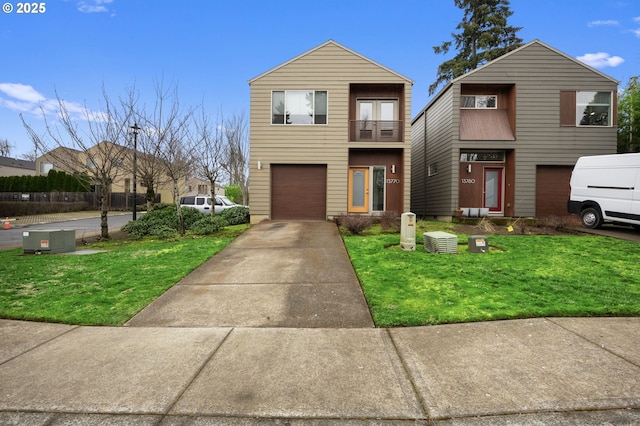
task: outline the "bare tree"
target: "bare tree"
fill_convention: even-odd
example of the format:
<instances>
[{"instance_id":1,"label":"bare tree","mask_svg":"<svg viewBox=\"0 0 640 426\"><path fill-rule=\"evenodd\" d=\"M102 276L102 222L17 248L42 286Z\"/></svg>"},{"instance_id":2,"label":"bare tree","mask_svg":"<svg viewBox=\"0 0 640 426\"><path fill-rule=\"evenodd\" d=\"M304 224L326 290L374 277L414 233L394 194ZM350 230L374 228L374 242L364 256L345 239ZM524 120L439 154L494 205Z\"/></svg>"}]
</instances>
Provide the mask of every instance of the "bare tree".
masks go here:
<instances>
[{"instance_id":1,"label":"bare tree","mask_svg":"<svg viewBox=\"0 0 640 426\"><path fill-rule=\"evenodd\" d=\"M123 107L129 110L133 121L130 125L130 129L134 130L132 125L142 124L146 126L138 128L134 147L134 138L130 138L130 142L131 154L136 153L136 161L135 174L138 182L142 187L146 188L145 195L147 212L152 210L158 188L169 184L169 180L160 157L159 152L160 148L153 119L146 117L144 111L138 112L138 94L135 87L127 89L127 97L121 101ZM133 157L127 164L130 165L129 173L133 176Z\"/></svg>"},{"instance_id":2,"label":"bare tree","mask_svg":"<svg viewBox=\"0 0 640 426\"><path fill-rule=\"evenodd\" d=\"M10 157L11 149L12 147L9 143L8 139L4 138L6 139L0 139L0 156L6 157Z\"/></svg>"},{"instance_id":3,"label":"bare tree","mask_svg":"<svg viewBox=\"0 0 640 426\"><path fill-rule=\"evenodd\" d=\"M152 153L159 163L164 174L172 184L174 202L176 206L178 218L178 228L181 235L185 233L183 217L179 201L182 186L190 174L192 164L191 153L187 146L190 131L188 124L193 114L193 110L182 111L180 107L176 85L171 85L166 90L162 80L155 83L156 101L153 112L140 114L143 124L144 132L148 140L147 152Z\"/></svg>"},{"instance_id":4,"label":"bare tree","mask_svg":"<svg viewBox=\"0 0 640 426\"><path fill-rule=\"evenodd\" d=\"M248 126L246 117L244 111L238 114L235 114L225 122L226 149L224 167L229 175L229 183L232 185L238 185L241 191L243 199L243 204L248 205L249 201L249 184L248 180L249 160Z\"/></svg>"},{"instance_id":5,"label":"bare tree","mask_svg":"<svg viewBox=\"0 0 640 426\"><path fill-rule=\"evenodd\" d=\"M192 133L189 146L192 153L195 167L194 171L196 176L209 182L211 199L215 201L215 188L223 171L222 166L225 154L222 113L219 114L216 124L210 122L204 108L201 108L202 116L194 120L194 132Z\"/></svg>"},{"instance_id":6,"label":"bare tree","mask_svg":"<svg viewBox=\"0 0 640 426\"><path fill-rule=\"evenodd\" d=\"M56 94L58 105L58 120L60 128L48 121L45 111L41 108L47 134L39 136L21 115L22 122L35 145L60 169L70 173L87 174L96 187L101 213L101 238L109 238L108 225L108 199L112 185L126 169L123 166L127 160L128 150L126 146L127 134L130 111L119 107L111 102L103 86L104 104L99 112L92 111L85 106L81 111L70 111L65 102ZM79 122L87 125L87 131L79 129ZM80 113L80 121L75 113Z\"/></svg>"}]
</instances>

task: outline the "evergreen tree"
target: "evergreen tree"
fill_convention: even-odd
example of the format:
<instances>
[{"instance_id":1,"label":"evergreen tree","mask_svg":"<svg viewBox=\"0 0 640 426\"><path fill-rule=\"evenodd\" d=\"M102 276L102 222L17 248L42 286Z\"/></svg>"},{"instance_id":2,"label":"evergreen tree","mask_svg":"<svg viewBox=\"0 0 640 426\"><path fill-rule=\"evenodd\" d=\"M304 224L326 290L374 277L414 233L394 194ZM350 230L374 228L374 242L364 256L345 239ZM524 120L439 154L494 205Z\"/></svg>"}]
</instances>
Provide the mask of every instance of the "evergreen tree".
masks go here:
<instances>
[{"instance_id":1,"label":"evergreen tree","mask_svg":"<svg viewBox=\"0 0 640 426\"><path fill-rule=\"evenodd\" d=\"M464 18L456 28L461 32L452 34L453 40L444 42L440 45L433 47L435 54L447 54L453 45L458 53L455 57L440 64L437 73L437 80L428 88L431 96L441 84L446 83L468 72L521 46L523 40L516 35L521 28L507 25L507 18L513 14L509 7L509 0L453 0L456 6L464 10Z\"/></svg>"},{"instance_id":2,"label":"evergreen tree","mask_svg":"<svg viewBox=\"0 0 640 426\"><path fill-rule=\"evenodd\" d=\"M640 152L640 86L638 86L637 77L632 77L627 86L621 94L618 103L618 131L617 135L618 147L618 153L636 152Z\"/></svg>"}]
</instances>

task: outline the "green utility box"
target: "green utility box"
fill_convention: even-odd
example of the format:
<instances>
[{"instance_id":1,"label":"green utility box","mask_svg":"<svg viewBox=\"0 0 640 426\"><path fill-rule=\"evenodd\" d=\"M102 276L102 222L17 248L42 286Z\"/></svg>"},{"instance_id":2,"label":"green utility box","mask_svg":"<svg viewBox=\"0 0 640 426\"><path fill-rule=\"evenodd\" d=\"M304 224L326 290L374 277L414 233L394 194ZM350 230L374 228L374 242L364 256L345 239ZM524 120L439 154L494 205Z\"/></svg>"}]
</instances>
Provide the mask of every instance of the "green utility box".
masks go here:
<instances>
[{"instance_id":1,"label":"green utility box","mask_svg":"<svg viewBox=\"0 0 640 426\"><path fill-rule=\"evenodd\" d=\"M75 230L32 230L23 232L23 249L24 253L63 253L75 251Z\"/></svg>"},{"instance_id":2,"label":"green utility box","mask_svg":"<svg viewBox=\"0 0 640 426\"><path fill-rule=\"evenodd\" d=\"M480 235L473 235L469 237L468 242L469 251L475 253L487 253L489 250L488 240L486 236Z\"/></svg>"}]
</instances>

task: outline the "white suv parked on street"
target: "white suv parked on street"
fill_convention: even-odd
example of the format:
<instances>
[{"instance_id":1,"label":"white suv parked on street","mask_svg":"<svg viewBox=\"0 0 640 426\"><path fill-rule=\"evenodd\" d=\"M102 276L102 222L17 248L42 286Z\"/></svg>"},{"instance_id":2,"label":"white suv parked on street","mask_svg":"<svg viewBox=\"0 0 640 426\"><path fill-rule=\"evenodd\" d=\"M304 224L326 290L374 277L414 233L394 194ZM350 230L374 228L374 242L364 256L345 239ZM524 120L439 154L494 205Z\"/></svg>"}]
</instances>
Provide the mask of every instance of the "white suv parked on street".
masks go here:
<instances>
[{"instance_id":1,"label":"white suv parked on street","mask_svg":"<svg viewBox=\"0 0 640 426\"><path fill-rule=\"evenodd\" d=\"M196 195L194 196L185 196L180 198L180 207L189 207L194 208L205 214L211 214L212 208L212 198L208 195ZM225 196L215 195L215 202L213 205L214 214L220 214L223 210L234 207L240 207L241 205L234 203Z\"/></svg>"}]
</instances>

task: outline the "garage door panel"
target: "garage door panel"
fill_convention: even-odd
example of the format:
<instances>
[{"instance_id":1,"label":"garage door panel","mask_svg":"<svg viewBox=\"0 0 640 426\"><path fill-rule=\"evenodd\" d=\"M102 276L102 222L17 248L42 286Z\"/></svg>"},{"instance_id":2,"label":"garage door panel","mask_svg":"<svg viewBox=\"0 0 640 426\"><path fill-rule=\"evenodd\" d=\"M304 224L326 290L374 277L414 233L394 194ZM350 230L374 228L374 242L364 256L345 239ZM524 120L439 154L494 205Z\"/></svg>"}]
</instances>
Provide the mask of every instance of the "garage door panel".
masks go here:
<instances>
[{"instance_id":1,"label":"garage door panel","mask_svg":"<svg viewBox=\"0 0 640 426\"><path fill-rule=\"evenodd\" d=\"M327 165L271 165L271 216L273 220L326 220L326 213Z\"/></svg>"},{"instance_id":2,"label":"garage door panel","mask_svg":"<svg viewBox=\"0 0 640 426\"><path fill-rule=\"evenodd\" d=\"M568 215L567 208L567 201L569 197L570 189L570 180L573 167L569 166L537 166L536 173L536 217L555 216L563 216Z\"/></svg>"}]
</instances>

